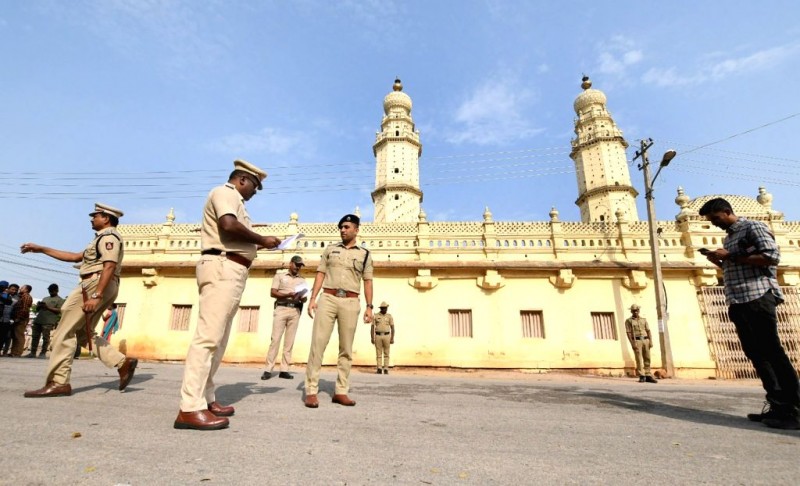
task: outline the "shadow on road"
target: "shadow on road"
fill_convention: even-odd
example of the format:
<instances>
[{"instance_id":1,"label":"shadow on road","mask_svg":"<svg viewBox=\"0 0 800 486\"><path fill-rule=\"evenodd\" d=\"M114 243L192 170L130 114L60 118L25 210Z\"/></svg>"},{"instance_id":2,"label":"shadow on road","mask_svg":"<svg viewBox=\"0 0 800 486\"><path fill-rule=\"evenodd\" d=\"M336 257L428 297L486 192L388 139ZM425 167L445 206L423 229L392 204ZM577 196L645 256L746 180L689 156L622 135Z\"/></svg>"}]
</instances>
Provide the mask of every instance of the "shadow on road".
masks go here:
<instances>
[{"instance_id":1,"label":"shadow on road","mask_svg":"<svg viewBox=\"0 0 800 486\"><path fill-rule=\"evenodd\" d=\"M747 417L742 417L711 411L686 407L667 403L608 392L602 392L587 390L575 390L570 392L595 399L605 404L637 412L646 413L683 421L749 430L755 430L763 432L800 438L800 432L768 428L760 423L748 421Z\"/></svg>"},{"instance_id":2,"label":"shadow on road","mask_svg":"<svg viewBox=\"0 0 800 486\"><path fill-rule=\"evenodd\" d=\"M117 391L119 386L119 378L111 381L102 383L75 388L72 389L73 394L86 392L91 390L100 389L104 389L110 391ZM154 375L145 373L135 373L129 385L125 389L124 393L133 393L143 390L135 386L133 386L153 379Z\"/></svg>"}]
</instances>

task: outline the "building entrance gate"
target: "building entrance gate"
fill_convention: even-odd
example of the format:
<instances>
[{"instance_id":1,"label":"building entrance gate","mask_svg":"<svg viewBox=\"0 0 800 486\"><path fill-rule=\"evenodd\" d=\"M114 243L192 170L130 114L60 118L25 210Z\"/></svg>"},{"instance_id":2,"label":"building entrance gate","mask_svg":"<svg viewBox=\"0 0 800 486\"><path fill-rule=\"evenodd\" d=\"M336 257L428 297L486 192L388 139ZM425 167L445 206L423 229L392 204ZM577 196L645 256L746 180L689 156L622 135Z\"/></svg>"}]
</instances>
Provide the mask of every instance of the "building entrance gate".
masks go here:
<instances>
[{"instance_id":1,"label":"building entrance gate","mask_svg":"<svg viewBox=\"0 0 800 486\"><path fill-rule=\"evenodd\" d=\"M726 379L757 379L758 377L754 368L743 352L734 325L728 317L728 307L725 301L723 287L702 287L698 295L710 352L716 364L716 377ZM778 308L778 335L795 369L800 370L800 289L796 287L780 287L786 300Z\"/></svg>"}]
</instances>

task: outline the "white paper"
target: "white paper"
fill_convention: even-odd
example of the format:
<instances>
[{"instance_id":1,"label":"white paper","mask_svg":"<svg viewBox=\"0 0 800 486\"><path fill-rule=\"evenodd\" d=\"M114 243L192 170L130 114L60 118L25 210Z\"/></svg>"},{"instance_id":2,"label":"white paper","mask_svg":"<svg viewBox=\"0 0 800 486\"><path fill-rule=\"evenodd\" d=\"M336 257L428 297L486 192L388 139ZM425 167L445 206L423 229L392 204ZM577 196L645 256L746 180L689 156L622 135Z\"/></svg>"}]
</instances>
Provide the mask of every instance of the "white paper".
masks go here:
<instances>
[{"instance_id":1,"label":"white paper","mask_svg":"<svg viewBox=\"0 0 800 486\"><path fill-rule=\"evenodd\" d=\"M275 248L272 250L284 250L288 249L293 246L294 242L299 239L305 236L302 232L294 235L290 236L285 239Z\"/></svg>"},{"instance_id":2,"label":"white paper","mask_svg":"<svg viewBox=\"0 0 800 486\"><path fill-rule=\"evenodd\" d=\"M297 298L302 298L310 290L306 282L302 282L296 286L294 290L296 294L299 294Z\"/></svg>"}]
</instances>

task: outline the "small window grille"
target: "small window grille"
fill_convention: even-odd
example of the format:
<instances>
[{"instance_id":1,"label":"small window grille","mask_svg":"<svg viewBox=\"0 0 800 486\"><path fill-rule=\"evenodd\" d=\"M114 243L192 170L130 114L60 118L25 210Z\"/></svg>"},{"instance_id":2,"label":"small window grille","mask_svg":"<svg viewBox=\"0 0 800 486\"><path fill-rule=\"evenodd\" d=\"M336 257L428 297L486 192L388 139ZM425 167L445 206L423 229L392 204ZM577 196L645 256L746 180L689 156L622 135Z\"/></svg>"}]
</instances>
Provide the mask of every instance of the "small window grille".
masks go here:
<instances>
[{"instance_id":1,"label":"small window grille","mask_svg":"<svg viewBox=\"0 0 800 486\"><path fill-rule=\"evenodd\" d=\"M617 336L614 316L614 312L591 312L594 336L596 340L617 340Z\"/></svg>"},{"instance_id":2,"label":"small window grille","mask_svg":"<svg viewBox=\"0 0 800 486\"><path fill-rule=\"evenodd\" d=\"M545 339L543 319L543 312L539 310L522 310L520 313L523 338Z\"/></svg>"},{"instance_id":3,"label":"small window grille","mask_svg":"<svg viewBox=\"0 0 800 486\"><path fill-rule=\"evenodd\" d=\"M254 333L258 331L259 306L241 306L239 309L239 317L238 332L249 332Z\"/></svg>"},{"instance_id":4,"label":"small window grille","mask_svg":"<svg viewBox=\"0 0 800 486\"><path fill-rule=\"evenodd\" d=\"M173 305L169 330L188 331L192 306L190 305Z\"/></svg>"},{"instance_id":5,"label":"small window grille","mask_svg":"<svg viewBox=\"0 0 800 486\"><path fill-rule=\"evenodd\" d=\"M472 310L449 310L450 327L451 337L472 337Z\"/></svg>"}]
</instances>

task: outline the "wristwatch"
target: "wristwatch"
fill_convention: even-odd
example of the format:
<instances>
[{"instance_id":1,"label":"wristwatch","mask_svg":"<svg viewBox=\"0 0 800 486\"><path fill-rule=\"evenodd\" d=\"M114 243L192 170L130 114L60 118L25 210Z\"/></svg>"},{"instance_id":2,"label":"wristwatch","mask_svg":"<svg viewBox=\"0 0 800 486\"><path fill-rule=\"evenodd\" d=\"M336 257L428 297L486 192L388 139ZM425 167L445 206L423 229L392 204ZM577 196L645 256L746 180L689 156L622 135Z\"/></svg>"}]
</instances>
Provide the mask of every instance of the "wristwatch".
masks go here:
<instances>
[{"instance_id":1,"label":"wristwatch","mask_svg":"<svg viewBox=\"0 0 800 486\"><path fill-rule=\"evenodd\" d=\"M373 304L366 304L366 307L370 309L374 309L374 308Z\"/></svg>"},{"instance_id":2,"label":"wristwatch","mask_svg":"<svg viewBox=\"0 0 800 486\"><path fill-rule=\"evenodd\" d=\"M92 293L90 296L91 299L100 299L102 296L102 294L99 294L95 292L96 293Z\"/></svg>"}]
</instances>

